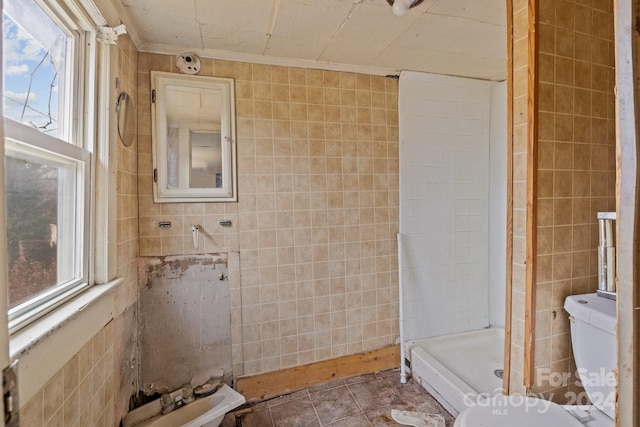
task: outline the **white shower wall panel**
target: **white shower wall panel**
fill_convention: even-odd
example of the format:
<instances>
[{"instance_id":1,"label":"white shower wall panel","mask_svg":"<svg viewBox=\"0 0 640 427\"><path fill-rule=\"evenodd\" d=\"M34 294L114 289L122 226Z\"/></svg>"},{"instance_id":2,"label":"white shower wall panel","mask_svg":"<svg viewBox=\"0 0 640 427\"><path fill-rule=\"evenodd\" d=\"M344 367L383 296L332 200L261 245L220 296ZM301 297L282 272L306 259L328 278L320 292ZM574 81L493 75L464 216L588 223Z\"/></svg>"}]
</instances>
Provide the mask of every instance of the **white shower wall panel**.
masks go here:
<instances>
[{"instance_id":1,"label":"white shower wall panel","mask_svg":"<svg viewBox=\"0 0 640 427\"><path fill-rule=\"evenodd\" d=\"M489 277L490 297L490 325L504 328L505 322L506 275L506 242L507 236L506 232L507 200L506 190L507 186L507 174L506 170L507 162L507 91L506 82L492 82L490 140L490 187L489 191L490 197L489 239L490 251Z\"/></svg>"},{"instance_id":2,"label":"white shower wall panel","mask_svg":"<svg viewBox=\"0 0 640 427\"><path fill-rule=\"evenodd\" d=\"M405 333L408 340L464 331L486 327L489 320L488 283L489 145L489 130L491 87L489 82L423 73L403 72L400 78L399 109L400 131L400 231L403 236L403 261L405 300Z\"/></svg>"}]
</instances>

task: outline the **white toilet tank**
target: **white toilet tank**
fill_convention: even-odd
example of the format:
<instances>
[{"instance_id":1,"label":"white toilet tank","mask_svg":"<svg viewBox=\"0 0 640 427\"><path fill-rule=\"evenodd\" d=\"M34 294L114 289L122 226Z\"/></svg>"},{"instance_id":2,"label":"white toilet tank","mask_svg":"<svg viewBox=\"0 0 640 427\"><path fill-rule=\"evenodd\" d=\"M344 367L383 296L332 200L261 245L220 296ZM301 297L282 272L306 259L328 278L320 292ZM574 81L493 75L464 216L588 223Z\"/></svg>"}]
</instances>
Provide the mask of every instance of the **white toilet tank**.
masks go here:
<instances>
[{"instance_id":1,"label":"white toilet tank","mask_svg":"<svg viewBox=\"0 0 640 427\"><path fill-rule=\"evenodd\" d=\"M600 297L594 293L566 297L564 308L570 314L572 346L576 365L583 386L593 405L613 419L615 415L615 404L616 382L615 378L616 362L616 301Z\"/></svg>"}]
</instances>

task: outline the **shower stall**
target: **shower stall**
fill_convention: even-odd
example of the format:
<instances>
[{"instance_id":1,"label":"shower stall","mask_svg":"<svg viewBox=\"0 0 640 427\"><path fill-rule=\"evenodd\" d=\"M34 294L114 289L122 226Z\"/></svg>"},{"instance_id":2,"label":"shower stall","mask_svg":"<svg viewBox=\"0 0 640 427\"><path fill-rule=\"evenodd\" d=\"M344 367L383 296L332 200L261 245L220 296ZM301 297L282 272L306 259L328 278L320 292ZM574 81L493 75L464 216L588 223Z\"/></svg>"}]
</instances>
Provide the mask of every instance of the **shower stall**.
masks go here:
<instances>
[{"instance_id":1,"label":"shower stall","mask_svg":"<svg viewBox=\"0 0 640 427\"><path fill-rule=\"evenodd\" d=\"M501 391L504 345L506 242L506 83L413 72L402 72L399 85L400 166L400 219L399 254L401 277L401 332L404 353L413 377L432 393L451 413L456 414L466 407L469 397Z\"/></svg>"}]
</instances>

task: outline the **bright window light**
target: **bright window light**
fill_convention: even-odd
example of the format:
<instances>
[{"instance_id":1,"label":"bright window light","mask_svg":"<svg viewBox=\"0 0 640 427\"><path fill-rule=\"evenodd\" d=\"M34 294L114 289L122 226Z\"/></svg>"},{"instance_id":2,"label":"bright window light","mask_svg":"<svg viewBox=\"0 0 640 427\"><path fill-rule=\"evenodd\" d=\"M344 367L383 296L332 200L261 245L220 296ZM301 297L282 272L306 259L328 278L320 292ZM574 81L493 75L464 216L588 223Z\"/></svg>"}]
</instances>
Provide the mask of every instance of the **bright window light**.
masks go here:
<instances>
[{"instance_id":1,"label":"bright window light","mask_svg":"<svg viewBox=\"0 0 640 427\"><path fill-rule=\"evenodd\" d=\"M87 43L89 30L79 30L87 27L77 16L61 12L57 2L29 0L3 0L3 93L5 136L5 162L8 289L10 328L13 332L61 304L89 285L89 254L91 159L90 149L94 142L87 140L82 119L85 115L82 92L92 80L85 77L92 66L87 59L95 57L86 49L94 49L95 43Z\"/></svg>"}]
</instances>

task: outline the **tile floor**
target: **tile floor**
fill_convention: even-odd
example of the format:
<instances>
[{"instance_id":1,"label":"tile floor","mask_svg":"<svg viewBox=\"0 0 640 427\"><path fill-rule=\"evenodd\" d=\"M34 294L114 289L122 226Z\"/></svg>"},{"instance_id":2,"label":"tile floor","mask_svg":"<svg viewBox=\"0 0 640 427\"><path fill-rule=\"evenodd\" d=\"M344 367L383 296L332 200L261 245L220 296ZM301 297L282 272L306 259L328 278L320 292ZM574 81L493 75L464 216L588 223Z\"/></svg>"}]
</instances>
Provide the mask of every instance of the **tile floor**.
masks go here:
<instances>
[{"instance_id":1,"label":"tile floor","mask_svg":"<svg viewBox=\"0 0 640 427\"><path fill-rule=\"evenodd\" d=\"M418 384L410 379L405 385L400 383L398 368L377 373L341 380L334 381L268 400L248 405L226 416L222 424L223 427L269 427L273 426L294 427L325 427L397 426L391 417L391 408L442 414L445 418L447 427L452 426L454 419L437 401Z\"/></svg>"}]
</instances>

